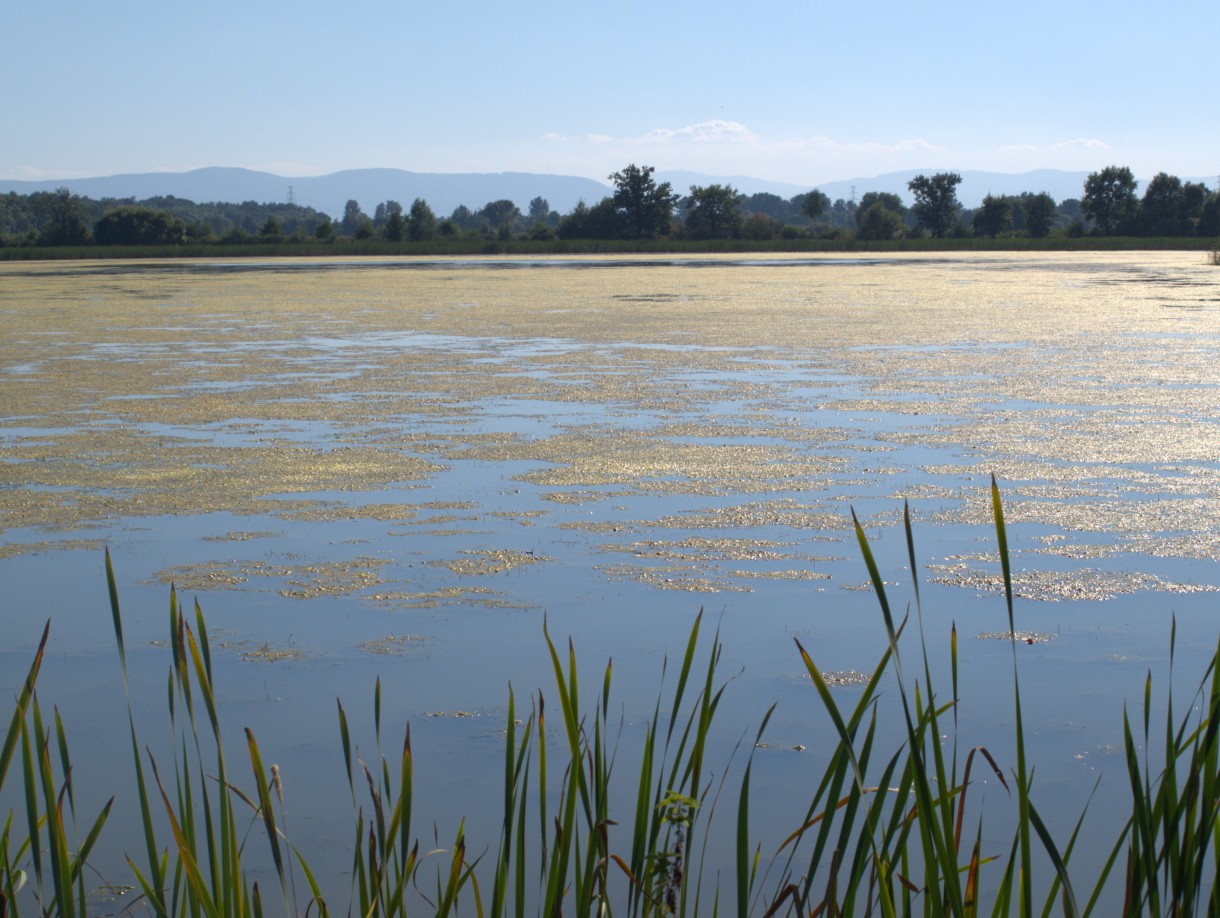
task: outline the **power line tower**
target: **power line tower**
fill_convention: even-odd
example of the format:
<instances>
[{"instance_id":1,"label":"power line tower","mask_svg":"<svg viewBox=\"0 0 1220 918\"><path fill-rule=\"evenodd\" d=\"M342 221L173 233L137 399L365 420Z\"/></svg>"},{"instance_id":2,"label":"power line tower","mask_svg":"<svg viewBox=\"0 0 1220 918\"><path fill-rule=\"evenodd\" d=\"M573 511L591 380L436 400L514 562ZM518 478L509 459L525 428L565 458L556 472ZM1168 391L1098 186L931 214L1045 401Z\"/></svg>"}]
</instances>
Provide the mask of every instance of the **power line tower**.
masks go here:
<instances>
[{"instance_id":1,"label":"power line tower","mask_svg":"<svg viewBox=\"0 0 1220 918\"><path fill-rule=\"evenodd\" d=\"M856 203L856 186L852 185L850 188L850 203L854 206Z\"/></svg>"},{"instance_id":2,"label":"power line tower","mask_svg":"<svg viewBox=\"0 0 1220 918\"><path fill-rule=\"evenodd\" d=\"M296 202L295 199L293 186L289 185L288 188L287 202L289 206L295 206Z\"/></svg>"}]
</instances>

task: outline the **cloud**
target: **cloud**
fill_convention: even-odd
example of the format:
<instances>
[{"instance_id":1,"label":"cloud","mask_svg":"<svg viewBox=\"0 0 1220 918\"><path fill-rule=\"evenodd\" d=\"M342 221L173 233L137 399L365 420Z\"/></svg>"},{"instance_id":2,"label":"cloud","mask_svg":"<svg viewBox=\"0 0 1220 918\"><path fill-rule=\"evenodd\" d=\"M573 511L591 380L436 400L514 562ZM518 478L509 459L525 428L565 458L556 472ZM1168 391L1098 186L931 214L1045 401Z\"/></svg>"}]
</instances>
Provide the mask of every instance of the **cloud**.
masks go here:
<instances>
[{"instance_id":1,"label":"cloud","mask_svg":"<svg viewBox=\"0 0 1220 918\"><path fill-rule=\"evenodd\" d=\"M839 141L825 136L817 136L776 141L765 141L740 122L721 119L712 119L676 128L656 128L640 136L619 138L603 134L590 133L580 137L550 131L540 136L541 141L559 144L589 143L602 145L616 143L634 146L670 146L692 144L727 147L748 144L758 153L820 152L853 155L876 155L891 156L909 153L942 154L945 149L922 138L909 138L890 143L872 141L856 142Z\"/></svg>"},{"instance_id":2,"label":"cloud","mask_svg":"<svg viewBox=\"0 0 1220 918\"><path fill-rule=\"evenodd\" d=\"M1063 151L1080 150L1089 151L1110 150L1110 145L1100 139L1078 138L1055 143L1048 147L1044 147L1034 144L1012 144L998 148L998 152L1004 154L1039 154L1051 151Z\"/></svg>"},{"instance_id":3,"label":"cloud","mask_svg":"<svg viewBox=\"0 0 1220 918\"><path fill-rule=\"evenodd\" d=\"M1053 145L1052 149L1058 150L1073 149L1098 150L1109 150L1111 145L1099 139L1081 138L1069 140L1060 142Z\"/></svg>"},{"instance_id":4,"label":"cloud","mask_svg":"<svg viewBox=\"0 0 1220 918\"><path fill-rule=\"evenodd\" d=\"M678 128L658 128L630 141L639 144L691 141L699 143L754 142L758 139L748 128L738 122L719 119L714 119Z\"/></svg>"},{"instance_id":5,"label":"cloud","mask_svg":"<svg viewBox=\"0 0 1220 918\"><path fill-rule=\"evenodd\" d=\"M911 138L888 144L874 141L852 142L839 141L821 135L805 138L800 138L778 145L789 149L814 150L824 152L859 154L876 154L889 155L916 152L939 154L945 152L943 148L921 138Z\"/></svg>"}]
</instances>

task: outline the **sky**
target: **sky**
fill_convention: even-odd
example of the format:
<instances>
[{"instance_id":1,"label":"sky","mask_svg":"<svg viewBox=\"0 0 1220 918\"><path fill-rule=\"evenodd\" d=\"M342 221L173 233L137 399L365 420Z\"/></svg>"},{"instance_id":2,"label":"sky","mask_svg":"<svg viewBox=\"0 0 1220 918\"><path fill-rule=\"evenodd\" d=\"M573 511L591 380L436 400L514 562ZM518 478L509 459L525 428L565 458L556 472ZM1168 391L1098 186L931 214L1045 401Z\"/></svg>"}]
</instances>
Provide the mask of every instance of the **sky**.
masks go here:
<instances>
[{"instance_id":1,"label":"sky","mask_svg":"<svg viewBox=\"0 0 1220 918\"><path fill-rule=\"evenodd\" d=\"M807 185L910 169L1021 172L1044 168L1094 171L1112 164L1129 166L1140 179L1161 171L1214 184L1220 171L1220 122L1215 106L1215 0L1166 0L1159 4L1090 0L793 2L504 0L352 0L348 3L269 0L155 0L11 2L0 16L5 48L0 65L0 178L40 180L232 165L299 177L356 168L389 167L421 172L531 172L579 175L601 180L628 164Z\"/></svg>"}]
</instances>

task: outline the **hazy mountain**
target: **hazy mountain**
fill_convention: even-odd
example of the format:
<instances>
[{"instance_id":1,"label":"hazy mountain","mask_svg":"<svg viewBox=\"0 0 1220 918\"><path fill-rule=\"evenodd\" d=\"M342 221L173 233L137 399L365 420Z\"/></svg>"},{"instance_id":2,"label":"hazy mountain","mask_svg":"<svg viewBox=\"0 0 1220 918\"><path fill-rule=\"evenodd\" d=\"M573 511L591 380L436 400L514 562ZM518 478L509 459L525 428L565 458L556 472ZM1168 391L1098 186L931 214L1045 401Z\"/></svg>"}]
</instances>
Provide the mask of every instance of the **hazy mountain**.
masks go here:
<instances>
[{"instance_id":1,"label":"hazy mountain","mask_svg":"<svg viewBox=\"0 0 1220 918\"><path fill-rule=\"evenodd\" d=\"M531 173L418 173L395 169L348 170L317 177L286 177L240 168L209 167L182 173L161 172L33 182L0 179L0 192L25 194L65 187L87 198L145 198L170 195L196 202L287 202L291 188L294 201L339 218L348 199L354 199L370 215L378 203L394 199L407 208L416 197L425 199L440 217L448 216L459 204L476 211L493 200L510 199L524 212L533 198L541 195L559 214L570 212L581 199L591 206L612 192L610 185L582 177ZM1010 195L1046 191L1057 201L1081 197L1087 173L1046 169L1017 174L963 170L957 196L964 207L977 207L987 194ZM687 195L692 185L728 184L744 194L769 193L788 199L813 187L742 176L718 176L686 171L656 172L656 180L670 182L676 194ZM932 174L940 170L925 168L825 183L816 186L832 200L859 198L869 191L896 193L911 204L907 183L918 174Z\"/></svg>"},{"instance_id":2,"label":"hazy mountain","mask_svg":"<svg viewBox=\"0 0 1220 918\"><path fill-rule=\"evenodd\" d=\"M856 201L869 191L896 193L909 205L913 202L906 184L917 175L931 175L941 171L956 171L963 179L957 190L957 196L962 205L969 208L978 207L986 195L1018 195L1024 192L1038 193L1046 191L1057 203L1069 198L1081 198L1088 173L1047 169L1018 173L1005 173L965 170L922 169L896 172L868 178L859 178L822 184L818 187L832 200L840 198L851 200L854 186Z\"/></svg>"},{"instance_id":3,"label":"hazy mountain","mask_svg":"<svg viewBox=\"0 0 1220 918\"><path fill-rule=\"evenodd\" d=\"M1048 192L1058 202L1068 198L1081 198L1087 173L1046 169L1014 174L964 170L957 170L963 181L957 188L958 197L963 206L971 208L979 206L986 195L1018 195L1023 192ZM771 193L787 199L816 187L775 182L744 176L714 176L700 173L673 171L663 173L658 171L655 176L658 181L669 181L677 193L687 195L691 185L728 184L743 194ZM826 183L815 186L833 201L840 198L848 200L858 200L868 191L896 193L909 205L913 200L906 183L919 174L931 175L944 170L924 169L890 173L872 177L861 177Z\"/></svg>"},{"instance_id":4,"label":"hazy mountain","mask_svg":"<svg viewBox=\"0 0 1220 918\"><path fill-rule=\"evenodd\" d=\"M417 173L394 169L349 170L318 177L288 177L239 168L209 167L182 173L150 173L32 182L0 179L0 193L15 192L21 194L65 188L92 199L173 196L197 202L287 202L290 188L295 202L340 218L348 200L355 199L370 216L378 203L394 199L408 209L415 198L424 198L439 216L447 216L460 204L475 210L494 200L511 199L524 213L533 197L545 197L552 209L566 214L582 199L592 205L611 192L609 186L583 177L524 173L464 174Z\"/></svg>"},{"instance_id":5,"label":"hazy mountain","mask_svg":"<svg viewBox=\"0 0 1220 918\"><path fill-rule=\"evenodd\" d=\"M714 184L729 185L741 194L750 195L762 193L771 193L785 199L807 192L813 187L772 181L746 176L718 176L686 171L663 171L658 170L653 177L659 182L670 182L675 193L686 197L692 185L705 186Z\"/></svg>"}]
</instances>

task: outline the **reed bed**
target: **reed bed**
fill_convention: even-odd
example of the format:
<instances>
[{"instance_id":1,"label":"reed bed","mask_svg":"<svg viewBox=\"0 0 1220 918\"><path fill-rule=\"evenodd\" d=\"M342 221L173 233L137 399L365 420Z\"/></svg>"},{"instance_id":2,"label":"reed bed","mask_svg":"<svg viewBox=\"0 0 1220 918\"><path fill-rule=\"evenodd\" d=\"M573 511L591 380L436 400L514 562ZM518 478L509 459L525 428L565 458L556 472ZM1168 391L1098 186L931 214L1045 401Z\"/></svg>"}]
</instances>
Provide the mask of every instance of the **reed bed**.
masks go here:
<instances>
[{"instance_id":1,"label":"reed bed","mask_svg":"<svg viewBox=\"0 0 1220 918\"><path fill-rule=\"evenodd\" d=\"M587 706L572 642L558 645L543 626L555 683L520 706L510 689L505 730L500 838L469 843L460 821L446 839L423 840L412 822L414 787L411 729L383 755L380 682L374 691L374 762L359 758L342 701L337 708L339 737L352 807L351 890L346 906L328 901L288 831L278 768L267 765L252 731L231 766L223 744L206 623L198 603L187 613L171 587L169 615L171 665L167 690L170 755L159 761L140 740L128 692L129 739L143 849L125 856L136 892L125 910L167 916L262 916L267 910L294 915L631 915L1005 915L1094 915L1105 897L1122 898L1124 915L1217 913L1220 835L1220 646L1179 719L1172 691L1156 703L1149 675L1141 711L1122 712L1131 812L1117 838L1102 840L1109 854L1098 877L1074 876L1071 858L1085 831L1087 800L1068 839L1054 840L1035 802L1026 752L1009 552L1000 492L993 479L991 494L1011 645L1015 763L1000 763L987 749L958 742L958 637L950 630L949 674L932 673L917 587L909 614L896 617L872 552L858 521L855 531L885 626L887 644L854 704L843 707L807 649L795 646L833 730L829 761L812 790L791 790L802 813L776 851L764 856L750 826L752 760L773 711L766 711L733 785L707 762L709 734L727 683L719 673L720 635L705 636L702 615L696 617L668 693L658 695L638 759L622 763L611 713L612 666L603 669ZM36 686L50 628L49 622L18 695L0 753L0 791L12 770L18 805L7 813L0 838L0 914L94 915L87 866L109 819L114 798L96 814L76 814L73 762L58 709L49 718L39 705ZM1016 825L1005 853L982 852L983 814L968 826L967 803L980 771L996 778L1016 802ZM733 842L734 875L722 884L703 867L710 840L722 834ZM896 748L883 750L878 726L882 684L891 684L901 735ZM108 554L105 565L120 669L127 693L127 666L118 594ZM909 512L903 517L910 570L918 570ZM272 876L275 888L263 890L251 875ZM718 806L735 812L716 823ZM982 895L984 873L994 894ZM1163 741L1153 734L1164 716Z\"/></svg>"}]
</instances>

